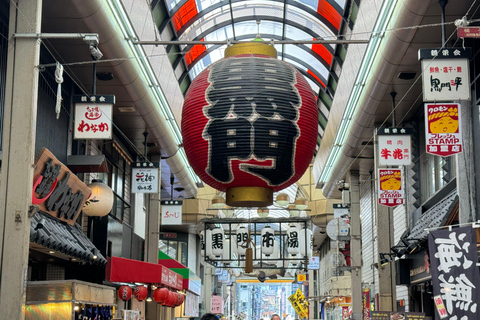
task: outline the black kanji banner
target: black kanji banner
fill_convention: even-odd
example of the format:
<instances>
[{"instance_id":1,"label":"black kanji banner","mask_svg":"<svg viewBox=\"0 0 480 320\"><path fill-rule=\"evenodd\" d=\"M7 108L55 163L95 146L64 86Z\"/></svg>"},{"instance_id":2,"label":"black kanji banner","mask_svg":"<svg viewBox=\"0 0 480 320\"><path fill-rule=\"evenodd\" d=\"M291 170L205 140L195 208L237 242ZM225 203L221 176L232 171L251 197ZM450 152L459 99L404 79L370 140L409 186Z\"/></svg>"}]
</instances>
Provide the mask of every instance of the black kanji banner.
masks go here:
<instances>
[{"instance_id":1,"label":"black kanji banner","mask_svg":"<svg viewBox=\"0 0 480 320\"><path fill-rule=\"evenodd\" d=\"M463 319L474 320L480 318L477 308L480 311L479 301L480 279L479 267L477 266L478 256L476 249L476 237L474 229L470 226L447 230L430 231L429 235L429 249L433 287L434 299L436 307L436 314L435 319L452 319L452 316L459 320Z\"/></svg>"}]
</instances>

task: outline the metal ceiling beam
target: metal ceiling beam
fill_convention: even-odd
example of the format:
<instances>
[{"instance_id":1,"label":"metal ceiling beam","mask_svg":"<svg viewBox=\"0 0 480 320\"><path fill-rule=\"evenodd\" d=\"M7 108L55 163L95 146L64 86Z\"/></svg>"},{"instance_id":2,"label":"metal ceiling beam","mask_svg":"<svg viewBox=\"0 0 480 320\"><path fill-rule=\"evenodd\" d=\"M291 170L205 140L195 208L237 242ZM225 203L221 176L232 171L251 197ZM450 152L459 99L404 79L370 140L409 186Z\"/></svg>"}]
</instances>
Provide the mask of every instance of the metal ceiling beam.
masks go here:
<instances>
[{"instance_id":1,"label":"metal ceiling beam","mask_svg":"<svg viewBox=\"0 0 480 320\"><path fill-rule=\"evenodd\" d=\"M230 44L244 43L247 41L232 40L210 41L207 40L203 41L175 40L165 41L161 40L149 40L145 41L133 41L134 44L145 45L206 45L223 45ZM302 44L364 44L368 43L368 40L268 40L264 41L255 41L255 43L276 44L295 44L293 45Z\"/></svg>"}]
</instances>

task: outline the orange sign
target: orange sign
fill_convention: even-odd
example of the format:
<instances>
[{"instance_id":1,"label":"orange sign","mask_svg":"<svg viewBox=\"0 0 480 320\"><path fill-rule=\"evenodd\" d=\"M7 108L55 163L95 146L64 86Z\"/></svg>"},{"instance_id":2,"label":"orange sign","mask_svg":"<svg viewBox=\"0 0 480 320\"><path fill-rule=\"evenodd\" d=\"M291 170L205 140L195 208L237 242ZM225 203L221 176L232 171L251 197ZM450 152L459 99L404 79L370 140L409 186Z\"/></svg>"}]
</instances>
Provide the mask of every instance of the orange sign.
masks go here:
<instances>
[{"instance_id":1,"label":"orange sign","mask_svg":"<svg viewBox=\"0 0 480 320\"><path fill-rule=\"evenodd\" d=\"M38 205L41 211L48 213L52 216L73 226L77 217L91 193L91 189L86 186L83 182L64 165L46 148L43 147L36 159L35 164L33 187L32 203Z\"/></svg>"}]
</instances>

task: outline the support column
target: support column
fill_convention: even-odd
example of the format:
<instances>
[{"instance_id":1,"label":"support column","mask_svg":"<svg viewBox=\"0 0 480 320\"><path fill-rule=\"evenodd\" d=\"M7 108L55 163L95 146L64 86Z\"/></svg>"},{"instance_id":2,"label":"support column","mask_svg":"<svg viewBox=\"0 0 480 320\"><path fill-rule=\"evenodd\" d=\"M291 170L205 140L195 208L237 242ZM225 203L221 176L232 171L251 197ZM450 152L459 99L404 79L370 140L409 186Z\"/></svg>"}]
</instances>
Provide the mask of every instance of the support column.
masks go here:
<instances>
[{"instance_id":1,"label":"support column","mask_svg":"<svg viewBox=\"0 0 480 320\"><path fill-rule=\"evenodd\" d=\"M354 320L362 320L363 316L362 307L362 279L361 266L362 262L361 257L361 232L360 209L360 194L359 171L349 171L350 194L351 198L350 213L350 231L351 235L350 246L351 276L351 288L352 310L352 315Z\"/></svg>"},{"instance_id":2,"label":"support column","mask_svg":"<svg viewBox=\"0 0 480 320\"><path fill-rule=\"evenodd\" d=\"M148 198L146 217L145 247L145 261L151 263L158 264L158 258L159 250L158 246L161 215L160 196L160 186L161 182L159 178L158 187L159 192L154 194L150 194ZM146 320L156 320L160 318L162 308L167 309L154 302L145 302ZM155 159L151 159L151 161L155 161ZM162 318L166 320L170 318ZM162 175L159 172L159 177Z\"/></svg>"},{"instance_id":3,"label":"support column","mask_svg":"<svg viewBox=\"0 0 480 320\"><path fill-rule=\"evenodd\" d=\"M212 288L213 268L212 266L205 264L204 269L204 288L203 297L205 309L205 313L209 313L211 310L211 304Z\"/></svg>"},{"instance_id":4,"label":"support column","mask_svg":"<svg viewBox=\"0 0 480 320\"><path fill-rule=\"evenodd\" d=\"M315 279L314 274L316 270L308 270L308 297L313 297L315 296L314 292L315 288ZM312 305L317 302L314 300L310 300L309 305L310 303L309 309L308 307L309 313L309 319L318 319L315 314L315 307ZM280 314L281 320L284 317Z\"/></svg>"},{"instance_id":5,"label":"support column","mask_svg":"<svg viewBox=\"0 0 480 320\"><path fill-rule=\"evenodd\" d=\"M377 246L376 251L378 267L378 278L379 310L384 311L396 311L396 298L395 269L395 264L394 260L384 266L380 265L379 253L390 253L390 249L393 245L393 211L390 207L379 205L377 198L375 207L376 215L376 242ZM378 171L378 148L375 128L374 133L374 146L375 166L374 170L375 182L375 187L376 189L379 182Z\"/></svg>"},{"instance_id":6,"label":"support column","mask_svg":"<svg viewBox=\"0 0 480 320\"><path fill-rule=\"evenodd\" d=\"M462 149L463 147L462 153L456 154L457 192L459 199L459 223L469 223L477 220L476 205L475 169L473 136L472 132L473 128L472 106L470 106L470 101L461 101L461 108L462 126L461 126L463 142ZM461 190L465 192L458 192Z\"/></svg>"},{"instance_id":7,"label":"support column","mask_svg":"<svg viewBox=\"0 0 480 320\"><path fill-rule=\"evenodd\" d=\"M35 149L38 87L38 68L40 52L40 42L36 39L17 39L12 38L12 33L40 33L41 27L42 1L19 0L10 4L9 36L6 85L5 109L3 141L2 178L0 186L0 307L3 319L25 319L26 290L30 229L30 220L28 213L31 204L32 195Z\"/></svg>"}]
</instances>

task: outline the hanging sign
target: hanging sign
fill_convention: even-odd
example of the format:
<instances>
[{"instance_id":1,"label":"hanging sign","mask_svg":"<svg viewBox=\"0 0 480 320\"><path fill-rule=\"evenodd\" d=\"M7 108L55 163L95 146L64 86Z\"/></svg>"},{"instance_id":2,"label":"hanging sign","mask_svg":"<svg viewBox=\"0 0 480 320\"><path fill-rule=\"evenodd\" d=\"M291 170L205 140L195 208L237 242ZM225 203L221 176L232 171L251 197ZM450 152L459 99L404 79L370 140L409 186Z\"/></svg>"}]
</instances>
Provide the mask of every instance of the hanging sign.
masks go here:
<instances>
[{"instance_id":1,"label":"hanging sign","mask_svg":"<svg viewBox=\"0 0 480 320\"><path fill-rule=\"evenodd\" d=\"M309 260L309 264L307 265L307 269L310 270L319 270L320 264L320 260L318 256L312 256Z\"/></svg>"},{"instance_id":2,"label":"hanging sign","mask_svg":"<svg viewBox=\"0 0 480 320\"><path fill-rule=\"evenodd\" d=\"M112 113L113 105L115 102L115 95L94 95L90 96L84 95L73 95L73 101L75 104L75 124L74 139L112 139Z\"/></svg>"},{"instance_id":3,"label":"hanging sign","mask_svg":"<svg viewBox=\"0 0 480 320\"><path fill-rule=\"evenodd\" d=\"M350 215L349 214L349 207L343 205L339 203L337 204L333 204L334 218L339 218Z\"/></svg>"},{"instance_id":4,"label":"hanging sign","mask_svg":"<svg viewBox=\"0 0 480 320\"><path fill-rule=\"evenodd\" d=\"M412 160L411 153L411 135L414 131L412 129L400 128L378 128L377 133L378 150L379 152L378 157L379 161L379 165L384 166L384 165L395 166L406 166L410 165Z\"/></svg>"},{"instance_id":5,"label":"hanging sign","mask_svg":"<svg viewBox=\"0 0 480 320\"><path fill-rule=\"evenodd\" d=\"M132 193L159 193L159 173L158 164L153 163L149 162L143 162L141 163L136 163L132 169L132 185L131 187Z\"/></svg>"},{"instance_id":6,"label":"hanging sign","mask_svg":"<svg viewBox=\"0 0 480 320\"><path fill-rule=\"evenodd\" d=\"M161 225L181 225L182 223L182 211L183 201L179 200L172 200L168 201L161 201L161 208L162 214Z\"/></svg>"},{"instance_id":7,"label":"hanging sign","mask_svg":"<svg viewBox=\"0 0 480 320\"><path fill-rule=\"evenodd\" d=\"M371 320L370 294L370 288L368 287L364 287L362 290L362 302L363 316L363 320Z\"/></svg>"},{"instance_id":8,"label":"hanging sign","mask_svg":"<svg viewBox=\"0 0 480 320\"><path fill-rule=\"evenodd\" d=\"M211 298L211 313L216 314L223 314L224 312L224 305L223 298L220 296L216 295L212 295Z\"/></svg>"},{"instance_id":9,"label":"hanging sign","mask_svg":"<svg viewBox=\"0 0 480 320\"><path fill-rule=\"evenodd\" d=\"M430 231L428 236L428 240L433 288L433 294L439 317L445 317L443 309L446 309L448 319L463 319L476 320L480 319L480 313L478 313L480 297L480 276L479 269L477 265L478 260L476 234L475 229L470 226L451 229Z\"/></svg>"},{"instance_id":10,"label":"hanging sign","mask_svg":"<svg viewBox=\"0 0 480 320\"><path fill-rule=\"evenodd\" d=\"M288 299L299 316L301 318L299 319L308 318L308 303L305 298L304 294L299 290L301 289L297 289L297 291L293 294L288 297Z\"/></svg>"},{"instance_id":11,"label":"hanging sign","mask_svg":"<svg viewBox=\"0 0 480 320\"><path fill-rule=\"evenodd\" d=\"M62 163L46 148L42 148L35 161L34 177L32 195L32 204L38 205L41 210L60 220L72 225L74 224L82 208L92 192L90 188L86 185Z\"/></svg>"},{"instance_id":12,"label":"hanging sign","mask_svg":"<svg viewBox=\"0 0 480 320\"><path fill-rule=\"evenodd\" d=\"M402 169L378 169L378 202L379 204L392 207L404 204L404 191L402 187L403 183L402 182Z\"/></svg>"},{"instance_id":13,"label":"hanging sign","mask_svg":"<svg viewBox=\"0 0 480 320\"><path fill-rule=\"evenodd\" d=\"M478 27L458 27L457 30L457 37L460 38L480 38L480 27L476 26Z\"/></svg>"},{"instance_id":14,"label":"hanging sign","mask_svg":"<svg viewBox=\"0 0 480 320\"><path fill-rule=\"evenodd\" d=\"M472 54L471 48L444 48L440 49L419 49L419 57L422 65L423 101L441 101L464 100L470 100L470 90L469 67L468 61Z\"/></svg>"},{"instance_id":15,"label":"hanging sign","mask_svg":"<svg viewBox=\"0 0 480 320\"><path fill-rule=\"evenodd\" d=\"M425 122L426 126L425 130L426 136L426 152L432 154L442 156L442 157L449 156L462 152L461 118L460 104L456 103L435 104L427 103L425 105Z\"/></svg>"}]
</instances>

